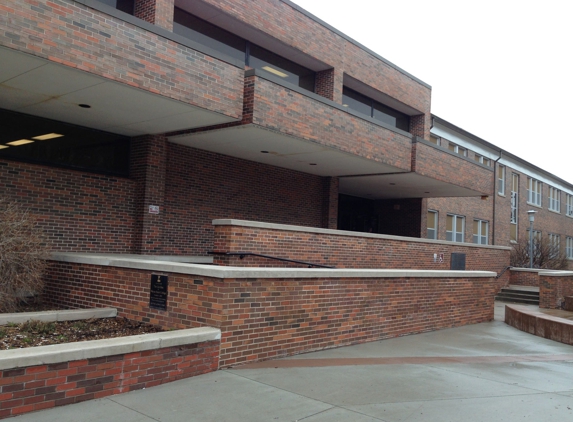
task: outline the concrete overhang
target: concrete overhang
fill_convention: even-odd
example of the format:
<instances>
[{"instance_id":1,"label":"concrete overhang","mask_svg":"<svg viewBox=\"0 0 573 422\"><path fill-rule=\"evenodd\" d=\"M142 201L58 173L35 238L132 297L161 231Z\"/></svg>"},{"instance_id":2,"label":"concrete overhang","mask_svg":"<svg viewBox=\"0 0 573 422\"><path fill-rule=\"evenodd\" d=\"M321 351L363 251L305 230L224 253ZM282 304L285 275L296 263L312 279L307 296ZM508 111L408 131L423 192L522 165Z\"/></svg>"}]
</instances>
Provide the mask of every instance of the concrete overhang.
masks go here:
<instances>
[{"instance_id":1,"label":"concrete overhang","mask_svg":"<svg viewBox=\"0 0 573 422\"><path fill-rule=\"evenodd\" d=\"M4 47L0 48L0 108L128 136L155 134L231 122L237 120L222 114L198 107L138 88L34 56ZM80 104L90 105L89 109L81 107Z\"/></svg>"},{"instance_id":2,"label":"concrete overhang","mask_svg":"<svg viewBox=\"0 0 573 422\"><path fill-rule=\"evenodd\" d=\"M482 196L480 192L447 183L404 170L399 168L318 144L314 142L285 134L253 124L249 124L219 129L176 135L167 138L170 142L251 161L325 177L340 177L340 193L372 199L399 198L447 197Z\"/></svg>"}]
</instances>

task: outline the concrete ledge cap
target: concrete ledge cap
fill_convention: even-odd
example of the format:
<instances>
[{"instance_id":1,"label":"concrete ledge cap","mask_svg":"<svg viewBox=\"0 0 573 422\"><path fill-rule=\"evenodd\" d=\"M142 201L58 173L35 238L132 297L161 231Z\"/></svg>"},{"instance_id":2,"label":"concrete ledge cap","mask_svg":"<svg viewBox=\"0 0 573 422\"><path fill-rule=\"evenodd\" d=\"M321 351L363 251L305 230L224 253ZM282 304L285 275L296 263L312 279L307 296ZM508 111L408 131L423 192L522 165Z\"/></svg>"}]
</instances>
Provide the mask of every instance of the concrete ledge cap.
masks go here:
<instances>
[{"instance_id":1,"label":"concrete ledge cap","mask_svg":"<svg viewBox=\"0 0 573 422\"><path fill-rule=\"evenodd\" d=\"M117 310L114 308L92 308L88 309L63 310L39 312L16 313L0 314L0 326L10 323L15 323L17 324L25 322L29 320L35 320L47 322L56 321L68 321L81 320L93 318L109 318L117 316Z\"/></svg>"},{"instance_id":2,"label":"concrete ledge cap","mask_svg":"<svg viewBox=\"0 0 573 422\"><path fill-rule=\"evenodd\" d=\"M352 237L371 238L393 240L407 242L445 245L492 249L505 250L511 250L512 247L488 245L479 245L471 243L465 243L409 237L388 235L339 230L301 226L280 224L232 219L216 219L212 221L212 225L217 226L223 226L227 225L241 227L249 227L288 231L313 233Z\"/></svg>"},{"instance_id":3,"label":"concrete ledge cap","mask_svg":"<svg viewBox=\"0 0 573 422\"><path fill-rule=\"evenodd\" d=\"M109 259L91 256L90 254L68 253L57 252L52 254L52 260L56 261L99 265L150 271L185 274L225 279L244 279L248 278L263 279L332 278L468 278L491 278L496 276L496 272L484 271L421 270L366 269L279 268L215 266L143 260L145 259Z\"/></svg>"},{"instance_id":4,"label":"concrete ledge cap","mask_svg":"<svg viewBox=\"0 0 573 422\"><path fill-rule=\"evenodd\" d=\"M538 273L540 276L559 277L569 277L573 276L573 271L562 271L550 270L546 270Z\"/></svg>"},{"instance_id":5,"label":"concrete ledge cap","mask_svg":"<svg viewBox=\"0 0 573 422\"><path fill-rule=\"evenodd\" d=\"M210 327L196 328L126 337L52 345L20 349L0 350L0 370L81 360L136 352L198 343L217 340L221 340L221 330Z\"/></svg>"}]
</instances>

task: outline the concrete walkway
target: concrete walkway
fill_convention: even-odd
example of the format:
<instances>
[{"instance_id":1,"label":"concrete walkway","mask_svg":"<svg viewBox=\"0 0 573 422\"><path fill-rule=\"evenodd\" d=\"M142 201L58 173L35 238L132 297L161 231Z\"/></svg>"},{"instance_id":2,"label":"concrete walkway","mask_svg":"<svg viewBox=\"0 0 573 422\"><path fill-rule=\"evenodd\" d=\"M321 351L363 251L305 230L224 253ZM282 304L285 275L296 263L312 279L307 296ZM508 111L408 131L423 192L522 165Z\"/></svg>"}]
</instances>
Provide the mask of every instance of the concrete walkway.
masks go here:
<instances>
[{"instance_id":1,"label":"concrete walkway","mask_svg":"<svg viewBox=\"0 0 573 422\"><path fill-rule=\"evenodd\" d=\"M523 333L502 323L504 304L496 302L496 321L486 323L306 354L262 364L238 367L131 393L39 412L14 418L18 422L76 422L80 421L163 422L196 421L231 422L285 421L326 422L349 421L419 421L430 422L465 421L536 421L573 420L573 347Z\"/></svg>"}]
</instances>

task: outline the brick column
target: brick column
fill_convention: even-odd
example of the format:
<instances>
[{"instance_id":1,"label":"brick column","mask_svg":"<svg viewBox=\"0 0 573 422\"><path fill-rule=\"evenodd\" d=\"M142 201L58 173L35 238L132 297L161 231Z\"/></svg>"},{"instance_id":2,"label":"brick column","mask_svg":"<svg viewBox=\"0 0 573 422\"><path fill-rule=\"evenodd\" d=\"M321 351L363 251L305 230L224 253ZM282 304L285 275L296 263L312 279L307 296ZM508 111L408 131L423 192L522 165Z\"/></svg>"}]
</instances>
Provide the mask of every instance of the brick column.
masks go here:
<instances>
[{"instance_id":1,"label":"brick column","mask_svg":"<svg viewBox=\"0 0 573 422\"><path fill-rule=\"evenodd\" d=\"M430 117L424 114L412 116L410 118L410 126L409 130L411 134L419 137L426 140L429 140L430 134L429 127L430 129Z\"/></svg>"},{"instance_id":2,"label":"brick column","mask_svg":"<svg viewBox=\"0 0 573 422\"><path fill-rule=\"evenodd\" d=\"M135 0L135 5L134 16L163 28L169 31L173 31L174 0Z\"/></svg>"},{"instance_id":3,"label":"brick column","mask_svg":"<svg viewBox=\"0 0 573 422\"><path fill-rule=\"evenodd\" d=\"M163 252L163 224L165 217L164 201L165 189L167 145L167 139L162 136L148 135L132 139L131 177L137 182L136 195L136 230L133 248L135 253L150 254L155 254ZM158 213L150 212L150 206L160 207Z\"/></svg>"},{"instance_id":4,"label":"brick column","mask_svg":"<svg viewBox=\"0 0 573 422\"><path fill-rule=\"evenodd\" d=\"M328 69L316 73L315 86L315 93L330 100L334 100L334 83L335 85L334 69Z\"/></svg>"},{"instance_id":5,"label":"brick column","mask_svg":"<svg viewBox=\"0 0 573 422\"><path fill-rule=\"evenodd\" d=\"M323 177L323 195L322 218L322 228L337 229L338 211L339 183L339 179L336 177Z\"/></svg>"}]
</instances>

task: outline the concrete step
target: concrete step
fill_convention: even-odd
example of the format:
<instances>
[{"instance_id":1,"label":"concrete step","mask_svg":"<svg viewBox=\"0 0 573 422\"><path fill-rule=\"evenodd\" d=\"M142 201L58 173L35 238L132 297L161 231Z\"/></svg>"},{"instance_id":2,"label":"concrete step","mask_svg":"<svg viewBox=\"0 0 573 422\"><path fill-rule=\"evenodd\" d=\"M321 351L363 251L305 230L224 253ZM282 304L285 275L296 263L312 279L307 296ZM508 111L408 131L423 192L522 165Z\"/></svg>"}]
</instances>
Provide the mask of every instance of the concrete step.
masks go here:
<instances>
[{"instance_id":1,"label":"concrete step","mask_svg":"<svg viewBox=\"0 0 573 422\"><path fill-rule=\"evenodd\" d=\"M539 292L527 290L523 290L512 288L503 288L500 293L495 296L495 300L505 302L529 304L539 305Z\"/></svg>"}]
</instances>

